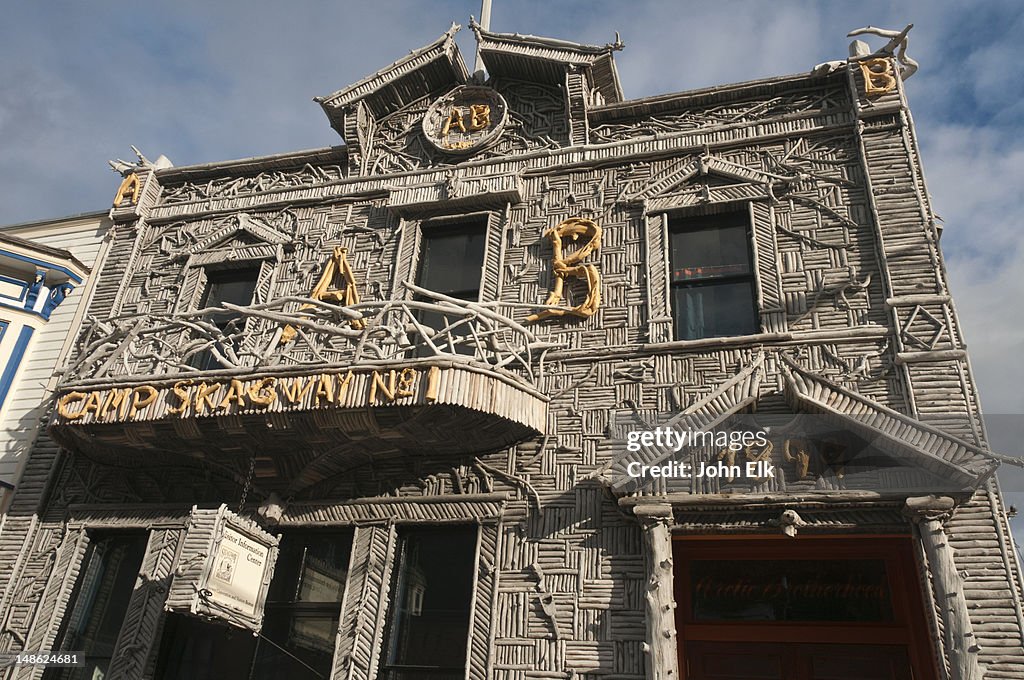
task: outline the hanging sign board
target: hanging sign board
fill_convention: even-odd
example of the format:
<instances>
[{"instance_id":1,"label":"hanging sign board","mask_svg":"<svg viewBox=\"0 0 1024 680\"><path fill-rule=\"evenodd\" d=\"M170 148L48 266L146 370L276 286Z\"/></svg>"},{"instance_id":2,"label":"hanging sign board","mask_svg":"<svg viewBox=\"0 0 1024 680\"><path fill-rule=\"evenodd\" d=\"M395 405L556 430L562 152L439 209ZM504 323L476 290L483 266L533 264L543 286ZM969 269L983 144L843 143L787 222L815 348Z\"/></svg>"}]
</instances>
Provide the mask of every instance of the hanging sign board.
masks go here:
<instances>
[{"instance_id":1,"label":"hanging sign board","mask_svg":"<svg viewBox=\"0 0 1024 680\"><path fill-rule=\"evenodd\" d=\"M165 606L165 610L223 622L255 632L261 630L264 604L278 553L278 537L268 533L252 521L237 515L222 505L215 509L193 508L182 549L177 561Z\"/></svg>"}]
</instances>

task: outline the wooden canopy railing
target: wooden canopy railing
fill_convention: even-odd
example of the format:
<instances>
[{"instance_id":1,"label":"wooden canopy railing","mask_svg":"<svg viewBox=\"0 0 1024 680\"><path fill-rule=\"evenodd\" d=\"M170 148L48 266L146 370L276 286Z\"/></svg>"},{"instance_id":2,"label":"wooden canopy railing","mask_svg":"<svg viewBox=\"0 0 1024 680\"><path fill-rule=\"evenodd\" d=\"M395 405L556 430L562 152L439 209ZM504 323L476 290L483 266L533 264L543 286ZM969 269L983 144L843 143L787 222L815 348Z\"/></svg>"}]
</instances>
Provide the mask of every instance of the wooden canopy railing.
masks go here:
<instances>
[{"instance_id":1,"label":"wooden canopy railing","mask_svg":"<svg viewBox=\"0 0 1024 680\"><path fill-rule=\"evenodd\" d=\"M178 313L127 315L104 320L90 319L81 334L75 360L64 370L61 387L134 382L142 379L176 376L271 372L277 367L293 371L304 366L345 365L356 367L363 364L439 357L458 362L475 362L517 375L534 385L543 366L543 356L550 345L541 341L525 327L487 305L459 300L406 283L417 299L365 302L342 307L311 298L286 296L266 303L241 306L231 304ZM205 364L215 368L200 370L203 357L213 358Z\"/></svg>"}]
</instances>

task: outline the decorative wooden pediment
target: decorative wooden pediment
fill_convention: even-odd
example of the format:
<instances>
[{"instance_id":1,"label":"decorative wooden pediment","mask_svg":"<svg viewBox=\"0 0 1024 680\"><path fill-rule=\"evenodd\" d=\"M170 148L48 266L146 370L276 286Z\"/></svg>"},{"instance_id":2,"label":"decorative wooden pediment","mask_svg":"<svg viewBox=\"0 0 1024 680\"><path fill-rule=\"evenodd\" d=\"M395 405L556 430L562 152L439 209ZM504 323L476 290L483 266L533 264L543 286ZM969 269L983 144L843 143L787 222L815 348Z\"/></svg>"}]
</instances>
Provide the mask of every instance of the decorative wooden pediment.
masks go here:
<instances>
[{"instance_id":1,"label":"decorative wooden pediment","mask_svg":"<svg viewBox=\"0 0 1024 680\"><path fill-rule=\"evenodd\" d=\"M847 428L895 458L962 485L966 489L975 488L991 476L998 466L997 456L950 434L880 404L869 398L851 391L804 369L788 358L782 357L784 365L785 395L793 408L827 417Z\"/></svg>"},{"instance_id":2,"label":"decorative wooden pediment","mask_svg":"<svg viewBox=\"0 0 1024 680\"><path fill-rule=\"evenodd\" d=\"M292 242L291 236L267 224L260 219L243 212L235 215L233 220L211 232L194 244L187 248L179 255L189 255L204 252L225 244L239 235L246 235L251 239L267 244L280 245Z\"/></svg>"},{"instance_id":3,"label":"decorative wooden pediment","mask_svg":"<svg viewBox=\"0 0 1024 680\"><path fill-rule=\"evenodd\" d=\"M649 179L638 179L626 185L621 194L621 202L649 202L648 209L656 208L679 207L678 197L694 193L693 203L702 203L749 199L772 198L774 186L797 181L800 177L774 174L759 169L747 167L711 154L680 159ZM717 178L728 181L715 184L709 182L701 187L702 191L683 191L698 177ZM657 202L660 198L671 202L671 206L664 206Z\"/></svg>"}]
</instances>

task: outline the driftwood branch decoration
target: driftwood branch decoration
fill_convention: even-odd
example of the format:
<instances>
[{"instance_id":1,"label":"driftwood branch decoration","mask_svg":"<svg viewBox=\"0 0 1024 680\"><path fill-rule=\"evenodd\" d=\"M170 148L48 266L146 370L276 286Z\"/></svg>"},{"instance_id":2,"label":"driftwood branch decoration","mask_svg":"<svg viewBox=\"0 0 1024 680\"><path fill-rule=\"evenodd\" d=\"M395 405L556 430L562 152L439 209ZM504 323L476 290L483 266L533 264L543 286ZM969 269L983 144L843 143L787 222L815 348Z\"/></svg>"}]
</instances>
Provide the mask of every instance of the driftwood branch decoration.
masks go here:
<instances>
[{"instance_id":1,"label":"driftwood branch decoration","mask_svg":"<svg viewBox=\"0 0 1024 680\"><path fill-rule=\"evenodd\" d=\"M219 198L228 198L286 188L310 187L342 179L344 174L340 166L335 165L323 166L315 166L307 163L301 169L294 171L271 170L260 173L254 176L210 180L205 182L186 182L164 188L162 203L167 205Z\"/></svg>"},{"instance_id":2,"label":"driftwood branch decoration","mask_svg":"<svg viewBox=\"0 0 1024 680\"><path fill-rule=\"evenodd\" d=\"M360 299L353 272L347 260L347 248L341 247L335 247L331 256L324 268L322 275L310 294L311 299L347 307L360 303ZM295 338L296 330L290 323L284 329L279 340L280 344L287 344ZM353 319L349 322L353 329L362 330L365 326L365 321L361 319ZM312 304L306 304L300 307L300 311L311 308Z\"/></svg>"},{"instance_id":3,"label":"driftwood branch decoration","mask_svg":"<svg viewBox=\"0 0 1024 680\"><path fill-rule=\"evenodd\" d=\"M497 370L518 373L534 383L543 371L544 354L552 345L540 341L523 325L484 305L460 300L407 284L422 300L371 301L342 306L326 300L344 302L345 292L329 289L319 298L291 296L246 306L224 303L220 306L174 314L135 314L102 321L91 319L78 339L77 359L63 372L66 382L77 384L99 381L120 384L142 376L153 378L175 374L206 375L193 365L195 356L207 351L224 370L242 371L272 367L329 364L356 366L367 363L436 357L457 362L480 361ZM417 318L424 312L443 321L440 328L430 328ZM292 342L281 343L286 327L293 330Z\"/></svg>"},{"instance_id":4,"label":"driftwood branch decoration","mask_svg":"<svg viewBox=\"0 0 1024 680\"><path fill-rule=\"evenodd\" d=\"M847 37L870 34L891 39L887 44L872 54L866 56L868 62L861 62L861 68L865 73L865 81L866 93L870 95L872 91L868 88L872 85L877 87L879 83L871 83L864 65L869 62L884 61L886 65L885 73L889 76L884 91L890 91L895 85L895 80L892 76L891 63L885 58L895 56L901 67L900 75L905 80L912 76L919 68L918 62L906 55L908 44L908 35L914 24L908 24L904 29L898 31L868 26L848 32ZM872 70L873 75L878 75L878 71ZM853 46L858 46L859 41L855 41Z\"/></svg>"},{"instance_id":5,"label":"driftwood branch decoration","mask_svg":"<svg viewBox=\"0 0 1024 680\"><path fill-rule=\"evenodd\" d=\"M139 169L152 170L158 170L172 167L173 163L165 156L161 154L155 161L150 161L135 145L130 145L130 147L138 159L135 163L125 161L119 158L107 162L113 170L125 177Z\"/></svg>"},{"instance_id":6,"label":"driftwood branch decoration","mask_svg":"<svg viewBox=\"0 0 1024 680\"><path fill-rule=\"evenodd\" d=\"M847 360L840 356L827 345L822 345L821 350L823 356L842 370L838 377L845 380L850 380L858 382L868 382L880 380L890 373L891 367L883 364L882 368L878 373L874 372L872 361L883 357L888 350L889 344L888 339L878 350L862 354L853 359Z\"/></svg>"},{"instance_id":7,"label":"driftwood branch decoration","mask_svg":"<svg viewBox=\"0 0 1024 680\"><path fill-rule=\"evenodd\" d=\"M807 478L810 472L810 467L812 456L813 445L810 440L801 438L786 439L783 450L784 460L788 463L794 463L798 479L803 480Z\"/></svg>"},{"instance_id":8,"label":"driftwood branch decoration","mask_svg":"<svg viewBox=\"0 0 1024 680\"><path fill-rule=\"evenodd\" d=\"M554 599L553 595L547 588L545 584L545 575L540 564L535 561L530 566L531 570L538 581L535 587L537 592L537 597L542 613L550 622L555 640L561 640L561 634L558 627L557 618L558 611Z\"/></svg>"},{"instance_id":9,"label":"driftwood branch decoration","mask_svg":"<svg viewBox=\"0 0 1024 680\"><path fill-rule=\"evenodd\" d=\"M592 316L600 306L601 301L599 272L593 264L580 264L589 255L600 248L602 229L594 221L584 218L569 218L545 232L544 236L551 241L553 252L552 270L555 276L554 287L544 304L548 306L558 305L562 300L566 278L576 278L584 280L587 285L587 296L581 304L571 308L549 308L531 315L525 321L530 322L559 317L570 314L584 318ZM588 239L577 251L564 257L563 238L569 238L575 242L582 236Z\"/></svg>"}]
</instances>

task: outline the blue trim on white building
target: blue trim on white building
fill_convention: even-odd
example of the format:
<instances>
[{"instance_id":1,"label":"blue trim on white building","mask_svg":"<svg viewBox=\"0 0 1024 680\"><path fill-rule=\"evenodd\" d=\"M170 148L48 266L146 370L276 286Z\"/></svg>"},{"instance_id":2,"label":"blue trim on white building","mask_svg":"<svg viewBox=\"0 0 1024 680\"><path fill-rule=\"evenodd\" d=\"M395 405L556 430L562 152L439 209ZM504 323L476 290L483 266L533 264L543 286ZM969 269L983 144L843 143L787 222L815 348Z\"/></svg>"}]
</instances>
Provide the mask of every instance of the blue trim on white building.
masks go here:
<instances>
[{"instance_id":1,"label":"blue trim on white building","mask_svg":"<svg viewBox=\"0 0 1024 680\"><path fill-rule=\"evenodd\" d=\"M76 283L82 283L82 277L66 267L60 266L53 263L38 259L29 257L6 250L0 250L0 255L28 263L34 266L63 273Z\"/></svg>"},{"instance_id":2,"label":"blue trim on white building","mask_svg":"<svg viewBox=\"0 0 1024 680\"><path fill-rule=\"evenodd\" d=\"M4 403L6 398L14 382L15 377L26 352L29 343L34 332L33 328L27 326L22 328L7 364L0 378L0 408Z\"/></svg>"}]
</instances>

